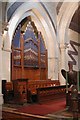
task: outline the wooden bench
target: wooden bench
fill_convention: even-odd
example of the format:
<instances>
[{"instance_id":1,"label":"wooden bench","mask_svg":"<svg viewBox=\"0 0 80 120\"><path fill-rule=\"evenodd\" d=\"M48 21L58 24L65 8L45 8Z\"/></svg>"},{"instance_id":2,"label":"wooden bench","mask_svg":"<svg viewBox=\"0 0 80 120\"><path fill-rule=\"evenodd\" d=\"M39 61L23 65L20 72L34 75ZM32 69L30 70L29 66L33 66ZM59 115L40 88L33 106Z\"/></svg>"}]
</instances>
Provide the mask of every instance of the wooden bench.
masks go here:
<instances>
[{"instance_id":1,"label":"wooden bench","mask_svg":"<svg viewBox=\"0 0 80 120\"><path fill-rule=\"evenodd\" d=\"M17 99L16 95L18 95L19 96L18 94L20 94L20 96L21 96L22 95L23 96L22 91L23 91L23 86L25 86L25 96L26 94L25 98L28 99L26 101L28 102L35 101L31 99L34 98L32 99L37 99L37 89L40 88L46 88L50 87L51 88L57 86L61 85L60 84L58 80L53 81L49 80L25 80L21 79L19 80L15 80L11 82L7 82L6 85L6 96L7 100L5 101L8 101L10 96L12 95L13 96L14 94L13 100ZM21 97L20 98L22 99L23 97ZM19 99L18 100L19 102Z\"/></svg>"},{"instance_id":2,"label":"wooden bench","mask_svg":"<svg viewBox=\"0 0 80 120\"><path fill-rule=\"evenodd\" d=\"M49 80L29 80L28 83L28 87L27 92L28 102L32 102L37 101L37 89L40 88L44 88L48 87L57 86L58 85L59 87L60 84L58 80L53 81Z\"/></svg>"},{"instance_id":3,"label":"wooden bench","mask_svg":"<svg viewBox=\"0 0 80 120\"><path fill-rule=\"evenodd\" d=\"M51 100L59 99L63 97L63 99L66 95L65 90L66 90L66 86L52 86L52 87L38 88L37 91L37 98L39 103L44 102Z\"/></svg>"},{"instance_id":4,"label":"wooden bench","mask_svg":"<svg viewBox=\"0 0 80 120\"><path fill-rule=\"evenodd\" d=\"M49 80L29 80L28 83L28 89L31 93L32 94L37 94L37 90L35 89L42 88L43 88L55 86L59 86L60 84L58 80L53 81Z\"/></svg>"}]
</instances>

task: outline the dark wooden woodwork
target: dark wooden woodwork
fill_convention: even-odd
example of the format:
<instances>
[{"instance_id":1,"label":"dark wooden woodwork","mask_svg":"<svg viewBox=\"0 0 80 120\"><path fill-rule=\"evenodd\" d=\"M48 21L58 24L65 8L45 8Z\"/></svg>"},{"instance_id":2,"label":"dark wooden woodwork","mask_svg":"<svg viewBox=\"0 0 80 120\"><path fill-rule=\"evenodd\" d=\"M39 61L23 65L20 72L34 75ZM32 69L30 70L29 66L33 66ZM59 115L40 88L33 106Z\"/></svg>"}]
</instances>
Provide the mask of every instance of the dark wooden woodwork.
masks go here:
<instances>
[{"instance_id":1,"label":"dark wooden woodwork","mask_svg":"<svg viewBox=\"0 0 80 120\"><path fill-rule=\"evenodd\" d=\"M13 89L13 83L11 82L6 82L6 91L12 91Z\"/></svg>"},{"instance_id":2,"label":"dark wooden woodwork","mask_svg":"<svg viewBox=\"0 0 80 120\"><path fill-rule=\"evenodd\" d=\"M33 81L35 80L32 80L28 81L28 102L37 102L37 95L38 97L37 89L40 88L46 88L50 87L59 86L60 84L58 80L53 81L49 80L37 80ZM49 99L49 98L48 97L48 99Z\"/></svg>"},{"instance_id":3,"label":"dark wooden woodwork","mask_svg":"<svg viewBox=\"0 0 80 120\"><path fill-rule=\"evenodd\" d=\"M11 80L12 80L14 94L14 98L15 102L23 103L31 100L31 96L36 96L37 94L37 89L40 88L45 88L54 86L59 85L60 85L59 81L57 80L54 81L48 80L48 63L47 59L48 59L47 55L47 51L44 42L41 32L38 32L37 30L38 35L36 36L33 30L34 30L32 25L30 24L32 23L28 23L27 27L24 34L22 33L21 32L21 26L18 27L13 38L12 47L12 70L12 76Z\"/></svg>"},{"instance_id":4,"label":"dark wooden woodwork","mask_svg":"<svg viewBox=\"0 0 80 120\"><path fill-rule=\"evenodd\" d=\"M28 91L30 91L32 95L35 94L37 94L37 90L38 88L42 88L53 87L51 86L55 87L53 86L59 86L60 84L58 80L53 80L55 81L49 80L32 80L28 81Z\"/></svg>"},{"instance_id":5,"label":"dark wooden woodwork","mask_svg":"<svg viewBox=\"0 0 80 120\"><path fill-rule=\"evenodd\" d=\"M27 80L25 79L16 79L18 80L14 80L13 83L14 95L14 99L15 103L22 104L26 102L27 102Z\"/></svg>"},{"instance_id":6,"label":"dark wooden woodwork","mask_svg":"<svg viewBox=\"0 0 80 120\"><path fill-rule=\"evenodd\" d=\"M80 113L80 93L78 91L78 99L72 98L72 94L70 90L67 95L68 100L67 98L67 104L68 110L72 112L74 108L75 110L77 105L78 108L78 111L76 111ZM73 102L72 103L72 101L73 101ZM77 104L77 102L78 102L78 103Z\"/></svg>"},{"instance_id":7,"label":"dark wooden woodwork","mask_svg":"<svg viewBox=\"0 0 80 120\"><path fill-rule=\"evenodd\" d=\"M4 103L8 103L13 100L14 97L13 86L12 82L6 82L5 87L5 93L3 95L5 96Z\"/></svg>"},{"instance_id":8,"label":"dark wooden woodwork","mask_svg":"<svg viewBox=\"0 0 80 120\"><path fill-rule=\"evenodd\" d=\"M53 81L49 80L35 80L21 79L16 79L18 80L14 80L11 82L6 82L6 88L5 86L6 94L5 92L6 97L5 95L6 101L7 102L11 102L12 101L19 104L22 103L28 102L32 102L33 100L32 101L32 96L35 97L37 97L37 89L40 88L45 88L50 87L59 86L60 84L58 80ZM37 98L33 98L36 100L37 102Z\"/></svg>"},{"instance_id":9,"label":"dark wooden woodwork","mask_svg":"<svg viewBox=\"0 0 80 120\"><path fill-rule=\"evenodd\" d=\"M4 102L5 104L6 98L6 83L7 81L6 80L2 80L2 91Z\"/></svg>"},{"instance_id":10,"label":"dark wooden woodwork","mask_svg":"<svg viewBox=\"0 0 80 120\"><path fill-rule=\"evenodd\" d=\"M14 97L13 90L13 86L12 82L7 82L7 80L2 80L2 91L4 102L5 103L9 102L9 101L13 100L13 95Z\"/></svg>"},{"instance_id":11,"label":"dark wooden woodwork","mask_svg":"<svg viewBox=\"0 0 80 120\"><path fill-rule=\"evenodd\" d=\"M53 87L49 86L49 87L39 88L37 88L37 98L39 103L44 102L51 100L53 100L58 99L63 97L64 99L66 95L65 90L66 90L66 86L51 86Z\"/></svg>"},{"instance_id":12,"label":"dark wooden woodwork","mask_svg":"<svg viewBox=\"0 0 80 120\"><path fill-rule=\"evenodd\" d=\"M78 92L78 107L80 113L80 92Z\"/></svg>"},{"instance_id":13,"label":"dark wooden woodwork","mask_svg":"<svg viewBox=\"0 0 80 120\"><path fill-rule=\"evenodd\" d=\"M48 77L48 70L47 55L47 51L45 47L41 33L39 32L37 39L34 32L33 33L33 29L31 25L32 24L28 24L27 30L26 30L25 34L22 34L20 31L21 28L19 27L17 31L14 36L12 44L12 78L10 79L14 80L19 79L25 78L23 79L36 80L46 80L48 79L47 75Z\"/></svg>"}]
</instances>

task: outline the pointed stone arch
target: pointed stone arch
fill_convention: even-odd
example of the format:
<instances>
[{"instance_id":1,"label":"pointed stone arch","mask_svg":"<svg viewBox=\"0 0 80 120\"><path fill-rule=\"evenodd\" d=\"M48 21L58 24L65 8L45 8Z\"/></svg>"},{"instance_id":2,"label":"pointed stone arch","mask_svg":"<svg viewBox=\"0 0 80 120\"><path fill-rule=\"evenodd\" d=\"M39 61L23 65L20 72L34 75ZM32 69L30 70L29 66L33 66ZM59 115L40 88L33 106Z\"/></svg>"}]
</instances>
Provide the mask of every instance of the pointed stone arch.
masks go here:
<instances>
[{"instance_id":1,"label":"pointed stone arch","mask_svg":"<svg viewBox=\"0 0 80 120\"><path fill-rule=\"evenodd\" d=\"M60 46L60 58L59 69L60 73L59 71L59 77L61 84L65 84L65 81L61 74L61 70L62 68L66 69L67 65L66 55L67 49L66 50L68 43L69 45L68 32L69 26L72 18L74 14L78 7L78 2L66 2L68 3L64 2L60 10L60 13L58 15L58 26L59 32L58 30L59 34L58 32L59 36ZM65 8L65 12L64 10Z\"/></svg>"},{"instance_id":2,"label":"pointed stone arch","mask_svg":"<svg viewBox=\"0 0 80 120\"><path fill-rule=\"evenodd\" d=\"M9 22L8 31L10 43L10 47L11 46L11 42L13 37L14 32L17 26L21 21L23 19L28 16L31 16L32 20L34 21L36 26L37 26L38 30L40 30L41 31L44 38L44 40L46 47L48 50L48 78L53 80L58 79L58 70L57 67L59 66L56 66L58 61L58 53L56 35L55 30L48 15L42 5L38 2L34 3L30 2L26 3L28 2L24 3L18 8L17 9L14 13ZM54 74L56 74L57 72L57 75Z\"/></svg>"}]
</instances>

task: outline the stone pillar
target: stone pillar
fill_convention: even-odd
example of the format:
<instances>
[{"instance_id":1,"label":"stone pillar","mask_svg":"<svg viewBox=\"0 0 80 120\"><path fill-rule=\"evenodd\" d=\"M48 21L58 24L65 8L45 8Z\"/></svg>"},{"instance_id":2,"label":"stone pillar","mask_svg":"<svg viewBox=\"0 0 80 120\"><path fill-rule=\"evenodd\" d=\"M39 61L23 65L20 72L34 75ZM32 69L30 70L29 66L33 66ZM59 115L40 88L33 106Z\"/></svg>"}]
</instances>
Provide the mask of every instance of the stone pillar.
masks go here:
<instances>
[{"instance_id":1,"label":"stone pillar","mask_svg":"<svg viewBox=\"0 0 80 120\"><path fill-rule=\"evenodd\" d=\"M10 68L11 64L11 49L10 45L11 47L10 42L8 31L4 30L3 38L4 44L2 54L3 52L3 58L2 62L3 66L3 72L4 70L2 77L2 79L7 80L8 82L12 79L10 78L11 76L11 68L10 70L11 66Z\"/></svg>"},{"instance_id":2,"label":"stone pillar","mask_svg":"<svg viewBox=\"0 0 80 120\"><path fill-rule=\"evenodd\" d=\"M0 31L0 120L2 117L2 108L3 100L2 87L2 35Z\"/></svg>"},{"instance_id":3,"label":"stone pillar","mask_svg":"<svg viewBox=\"0 0 80 120\"><path fill-rule=\"evenodd\" d=\"M58 58L56 57L50 57L52 58L48 58L48 78L52 80L58 80Z\"/></svg>"},{"instance_id":4,"label":"stone pillar","mask_svg":"<svg viewBox=\"0 0 80 120\"><path fill-rule=\"evenodd\" d=\"M67 55L66 52L67 54L66 48L67 48L66 44L60 44L60 55L59 68L59 77L60 83L61 85L65 85L66 84L66 80L64 78L61 73L61 69L63 69L67 70L68 61L66 55Z\"/></svg>"},{"instance_id":5,"label":"stone pillar","mask_svg":"<svg viewBox=\"0 0 80 120\"><path fill-rule=\"evenodd\" d=\"M3 45L2 36L2 2L0 2L0 120L2 119L2 107L3 101L2 88L2 43Z\"/></svg>"}]
</instances>

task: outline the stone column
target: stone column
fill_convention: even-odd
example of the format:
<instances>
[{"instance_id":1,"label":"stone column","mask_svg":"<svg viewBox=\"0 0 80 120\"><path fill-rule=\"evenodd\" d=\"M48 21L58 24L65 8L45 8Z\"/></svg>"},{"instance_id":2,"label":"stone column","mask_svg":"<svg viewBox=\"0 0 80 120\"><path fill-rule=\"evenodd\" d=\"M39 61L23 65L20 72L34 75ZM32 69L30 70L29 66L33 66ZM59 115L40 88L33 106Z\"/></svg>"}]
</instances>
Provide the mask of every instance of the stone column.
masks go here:
<instances>
[{"instance_id":1,"label":"stone column","mask_svg":"<svg viewBox=\"0 0 80 120\"><path fill-rule=\"evenodd\" d=\"M3 100L2 87L2 35L0 31L0 120L2 117L2 108Z\"/></svg>"},{"instance_id":2,"label":"stone column","mask_svg":"<svg viewBox=\"0 0 80 120\"><path fill-rule=\"evenodd\" d=\"M0 2L0 120L2 119L2 107L3 101L2 88L2 43L3 45L2 36L2 2Z\"/></svg>"},{"instance_id":3,"label":"stone column","mask_svg":"<svg viewBox=\"0 0 80 120\"><path fill-rule=\"evenodd\" d=\"M58 80L58 58L56 57L50 57L52 58L48 58L48 78L52 80Z\"/></svg>"},{"instance_id":4,"label":"stone column","mask_svg":"<svg viewBox=\"0 0 80 120\"><path fill-rule=\"evenodd\" d=\"M11 64L11 49L10 45L11 47L10 42L8 31L4 30L3 38L4 44L2 54L3 52L3 58L2 62L3 66L3 73L2 78L3 80L7 80L8 82L12 79L10 78L11 76L11 68L10 70L11 66L10 68Z\"/></svg>"},{"instance_id":5,"label":"stone column","mask_svg":"<svg viewBox=\"0 0 80 120\"><path fill-rule=\"evenodd\" d=\"M61 73L61 69L63 69L67 70L68 61L67 58L67 48L66 50L67 46L64 42L63 44L60 44L60 55L59 68L59 77L60 83L61 85L65 85L66 84L66 80L64 78Z\"/></svg>"}]
</instances>

